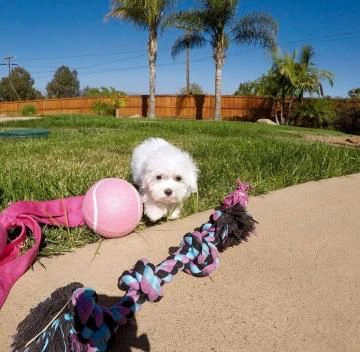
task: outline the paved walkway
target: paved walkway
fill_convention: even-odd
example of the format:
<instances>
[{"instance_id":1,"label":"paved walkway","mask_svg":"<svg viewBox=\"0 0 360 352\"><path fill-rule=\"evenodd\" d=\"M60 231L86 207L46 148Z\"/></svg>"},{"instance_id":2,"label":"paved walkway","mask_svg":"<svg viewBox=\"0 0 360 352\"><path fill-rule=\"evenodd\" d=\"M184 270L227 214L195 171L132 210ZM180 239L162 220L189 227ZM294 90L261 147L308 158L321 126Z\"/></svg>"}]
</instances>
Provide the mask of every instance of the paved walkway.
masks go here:
<instances>
[{"instance_id":1,"label":"paved walkway","mask_svg":"<svg viewBox=\"0 0 360 352\"><path fill-rule=\"evenodd\" d=\"M18 117L0 117L0 123L11 121L19 121L30 120L44 118L39 116L32 116L26 117L20 116Z\"/></svg>"},{"instance_id":2,"label":"paved walkway","mask_svg":"<svg viewBox=\"0 0 360 352\"><path fill-rule=\"evenodd\" d=\"M359 352L360 337L360 174L296 186L251 199L249 210L260 223L257 228L257 235L238 247L230 249L221 255L220 268L209 278L197 279L181 273L165 289L165 297L157 304L146 303L137 316L137 324L123 330L118 337L118 343L113 351L140 351L165 352L177 351L202 352L270 352L275 351L308 352ZM19 322L28 313L29 308L45 298L55 289L72 281L79 281L109 296L121 295L116 286L118 277L125 269L129 269L139 258L146 257L156 264L167 255L168 247L177 245L183 234L206 221L209 212L204 212L173 223L169 223L144 231L141 237L135 234L122 239L105 241L100 248L100 254L92 261L97 245L90 245L73 253L56 258L41 260L46 269L37 264L18 281L0 313L0 351L7 351L10 338Z\"/></svg>"}]
</instances>

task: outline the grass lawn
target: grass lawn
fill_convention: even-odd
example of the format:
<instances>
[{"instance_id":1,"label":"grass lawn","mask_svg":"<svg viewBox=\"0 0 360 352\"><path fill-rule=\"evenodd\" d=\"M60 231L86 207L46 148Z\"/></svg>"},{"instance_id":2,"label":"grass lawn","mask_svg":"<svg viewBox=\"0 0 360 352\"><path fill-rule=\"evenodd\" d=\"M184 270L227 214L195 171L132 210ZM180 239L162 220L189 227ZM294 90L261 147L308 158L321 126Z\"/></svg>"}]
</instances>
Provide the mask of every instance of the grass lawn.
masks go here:
<instances>
[{"instance_id":1,"label":"grass lawn","mask_svg":"<svg viewBox=\"0 0 360 352\"><path fill-rule=\"evenodd\" d=\"M256 195L295 184L337 176L360 172L360 150L306 141L301 138L306 134L340 134L330 131L268 126L251 123L229 122L146 120L117 119L109 117L72 116L66 115L37 120L8 122L0 125L1 129L20 127L36 127L49 128L51 133L48 139L10 140L0 139L1 168L0 173L0 204L3 209L9 201L24 200L46 200L75 195L84 194L93 183L105 177L118 177L130 180L129 162L132 149L145 138L151 136L158 136L166 139L191 153L198 164L201 171L199 186L199 199L198 208L194 199L189 200L185 207L185 215L216 206L226 193L232 190L236 179L250 182L253 186L252 194ZM42 250L42 255L56 254L98 240L98 237L85 228L68 231L57 229L45 229L48 246ZM276 212L275 208L268 211Z\"/></svg>"}]
</instances>

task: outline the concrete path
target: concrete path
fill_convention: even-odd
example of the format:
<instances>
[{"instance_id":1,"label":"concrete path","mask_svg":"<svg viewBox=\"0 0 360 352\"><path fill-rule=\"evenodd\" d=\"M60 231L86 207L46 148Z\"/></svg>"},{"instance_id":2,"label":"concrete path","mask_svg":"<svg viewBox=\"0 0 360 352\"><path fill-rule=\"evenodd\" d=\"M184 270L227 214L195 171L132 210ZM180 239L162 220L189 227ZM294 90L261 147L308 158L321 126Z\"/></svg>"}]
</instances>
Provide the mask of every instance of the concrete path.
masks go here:
<instances>
[{"instance_id":1,"label":"concrete path","mask_svg":"<svg viewBox=\"0 0 360 352\"><path fill-rule=\"evenodd\" d=\"M300 185L250 199L249 210L260 223L257 228L257 235L238 247L230 249L221 255L221 266L210 278L197 279L181 273L165 289L165 297L157 304L146 303L137 316L137 324L126 328L120 333L113 351L194 352L269 352L273 351L310 352L356 352L360 348L360 174ZM123 294L116 287L118 277L123 271L130 268L138 259L146 257L156 264L165 258L169 247L178 245L183 234L206 221L209 211L173 223L169 223L144 231L141 236L134 234L122 239L105 241L100 248L100 254L92 261L97 245L91 245L70 254L53 259L41 260L46 269L37 264L18 281L0 313L0 351L7 351L11 336L20 320L24 318L31 307L48 296L54 289L73 281L79 281L111 297Z\"/></svg>"},{"instance_id":2,"label":"concrete path","mask_svg":"<svg viewBox=\"0 0 360 352\"><path fill-rule=\"evenodd\" d=\"M2 123L10 121L20 121L31 120L43 118L44 117L38 116L31 116L27 117L20 116L16 117L0 117L0 123Z\"/></svg>"}]
</instances>

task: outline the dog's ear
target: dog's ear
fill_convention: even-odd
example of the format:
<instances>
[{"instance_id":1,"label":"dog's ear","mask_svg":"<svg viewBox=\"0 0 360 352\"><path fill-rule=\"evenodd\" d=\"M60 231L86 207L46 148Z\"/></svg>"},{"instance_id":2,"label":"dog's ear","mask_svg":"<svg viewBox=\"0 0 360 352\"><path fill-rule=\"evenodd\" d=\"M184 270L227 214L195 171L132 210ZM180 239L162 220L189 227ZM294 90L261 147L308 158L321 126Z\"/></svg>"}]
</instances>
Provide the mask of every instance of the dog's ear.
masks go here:
<instances>
[{"instance_id":1,"label":"dog's ear","mask_svg":"<svg viewBox=\"0 0 360 352\"><path fill-rule=\"evenodd\" d=\"M151 172L146 172L141 178L141 188L144 189L148 189L153 180L153 176Z\"/></svg>"},{"instance_id":2,"label":"dog's ear","mask_svg":"<svg viewBox=\"0 0 360 352\"><path fill-rule=\"evenodd\" d=\"M149 165L144 168L143 174L141 179L142 187L146 192L147 189L147 191L151 190L158 181L156 180L156 176L160 174L161 172L158 168L150 167Z\"/></svg>"},{"instance_id":3,"label":"dog's ear","mask_svg":"<svg viewBox=\"0 0 360 352\"><path fill-rule=\"evenodd\" d=\"M195 168L190 173L189 177L189 181L190 193L197 193L198 191L198 176L199 170Z\"/></svg>"}]
</instances>

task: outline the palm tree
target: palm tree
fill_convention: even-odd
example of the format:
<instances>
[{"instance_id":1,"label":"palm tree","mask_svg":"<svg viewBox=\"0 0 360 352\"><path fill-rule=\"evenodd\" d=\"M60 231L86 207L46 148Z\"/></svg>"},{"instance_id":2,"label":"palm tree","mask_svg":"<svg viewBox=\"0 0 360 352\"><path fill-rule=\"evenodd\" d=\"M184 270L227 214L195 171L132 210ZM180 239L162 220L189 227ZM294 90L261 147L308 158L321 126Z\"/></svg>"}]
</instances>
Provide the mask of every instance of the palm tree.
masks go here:
<instances>
[{"instance_id":1,"label":"palm tree","mask_svg":"<svg viewBox=\"0 0 360 352\"><path fill-rule=\"evenodd\" d=\"M276 23L270 15L263 13L252 13L236 20L236 16L239 0L198 0L199 5L198 8L179 12L170 17L169 22L176 26L180 26L194 31L203 38L201 43L209 42L213 51L213 56L215 63L215 120L221 120L221 99L222 71L225 60L227 50L231 41L233 41L241 45L259 45L260 47L272 49L275 45L275 38L277 33L278 27Z\"/></svg>"},{"instance_id":2,"label":"palm tree","mask_svg":"<svg viewBox=\"0 0 360 352\"><path fill-rule=\"evenodd\" d=\"M291 53L286 53L282 56L277 48L273 52L273 64L268 74L270 80L274 81L277 88L277 95L280 99L280 120L282 124L289 122L284 113L287 98L290 98L289 106L287 116L290 112L292 103L292 98L296 97L299 102L302 102L305 93L311 95L316 94L321 97L324 95L322 81L327 80L330 85L333 86L334 75L329 71L318 69L312 61L315 55L314 49L311 46L307 45L303 47L298 55L296 49Z\"/></svg>"},{"instance_id":3,"label":"palm tree","mask_svg":"<svg viewBox=\"0 0 360 352\"><path fill-rule=\"evenodd\" d=\"M356 97L356 99L360 98L360 88L354 88L348 91L348 97L353 98L351 99L355 99Z\"/></svg>"},{"instance_id":4,"label":"palm tree","mask_svg":"<svg viewBox=\"0 0 360 352\"><path fill-rule=\"evenodd\" d=\"M322 81L326 80L332 87L334 83L334 77L333 73L322 69L318 69L312 61L315 55L315 52L312 46L308 45L304 45L299 54L297 63L298 67L298 72L294 83L299 92L297 96L300 101L304 100L303 99L304 93L308 93L309 95L316 94L322 97L324 96Z\"/></svg>"},{"instance_id":5,"label":"palm tree","mask_svg":"<svg viewBox=\"0 0 360 352\"><path fill-rule=\"evenodd\" d=\"M203 46L205 43L204 39L200 33L193 31L189 29L185 29L185 31L182 35L177 38L172 47L171 52L171 56L175 59L178 55L184 51L186 52L186 87L185 92L187 95L190 91L190 50L199 47Z\"/></svg>"},{"instance_id":6,"label":"palm tree","mask_svg":"<svg viewBox=\"0 0 360 352\"><path fill-rule=\"evenodd\" d=\"M120 18L122 20L130 22L142 29L148 31L148 53L150 76L149 80L150 100L148 115L149 118L155 118L155 95L156 73L156 64L158 45L158 37L159 31L170 8L171 8L175 0L112 0L112 9L107 16L110 17Z\"/></svg>"}]
</instances>

